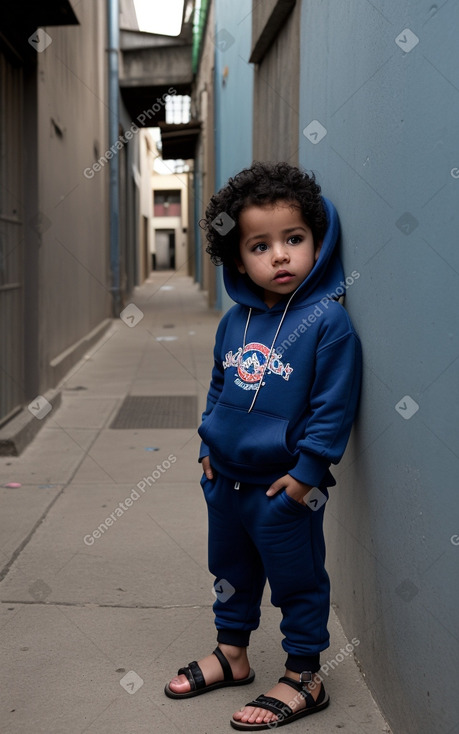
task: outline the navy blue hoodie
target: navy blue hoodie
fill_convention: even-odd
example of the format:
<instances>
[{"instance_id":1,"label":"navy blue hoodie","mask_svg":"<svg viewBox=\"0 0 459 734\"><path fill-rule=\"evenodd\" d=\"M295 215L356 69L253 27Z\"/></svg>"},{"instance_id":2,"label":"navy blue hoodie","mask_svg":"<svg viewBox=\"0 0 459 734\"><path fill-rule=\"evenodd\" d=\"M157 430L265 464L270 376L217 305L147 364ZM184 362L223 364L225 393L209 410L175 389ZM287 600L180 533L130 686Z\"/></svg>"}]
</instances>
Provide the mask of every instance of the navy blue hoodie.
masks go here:
<instances>
[{"instance_id":1,"label":"navy blue hoodie","mask_svg":"<svg viewBox=\"0 0 459 734\"><path fill-rule=\"evenodd\" d=\"M227 292L236 303L223 317L217 330L214 357L215 361L206 406L198 432L202 439L200 457L209 456L212 467L222 474L235 480L251 483L269 484L287 473L302 482L319 488L336 484L329 470L330 463L339 463L346 446L357 407L361 377L361 346L347 312L337 299L359 274L354 272L345 283L342 266L337 254L339 231L338 215L332 203L323 198L327 213L328 226L317 262L299 287L270 308L264 303L262 291L246 276L224 268L224 279Z\"/></svg>"}]
</instances>

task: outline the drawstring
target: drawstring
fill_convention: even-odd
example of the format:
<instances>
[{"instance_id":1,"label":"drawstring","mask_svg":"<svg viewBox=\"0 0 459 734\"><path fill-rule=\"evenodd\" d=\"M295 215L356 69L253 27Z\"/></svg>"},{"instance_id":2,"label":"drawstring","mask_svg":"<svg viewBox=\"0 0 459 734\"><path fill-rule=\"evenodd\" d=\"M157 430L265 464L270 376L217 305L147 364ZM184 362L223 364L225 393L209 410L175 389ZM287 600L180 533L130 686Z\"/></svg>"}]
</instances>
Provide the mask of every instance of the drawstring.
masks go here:
<instances>
[{"instance_id":1,"label":"drawstring","mask_svg":"<svg viewBox=\"0 0 459 734\"><path fill-rule=\"evenodd\" d=\"M242 350L244 350L246 343L246 336L249 323L251 318L252 309L250 306L248 316L245 327L243 339L243 346Z\"/></svg>"},{"instance_id":2,"label":"drawstring","mask_svg":"<svg viewBox=\"0 0 459 734\"><path fill-rule=\"evenodd\" d=\"M260 380L256 390L251 404L248 410L249 414L251 412L263 383L265 372L270 362L274 348L275 343L284 320L290 303L300 286L291 295L286 305L272 342L268 357L264 366ZM244 332L242 354L245 348L247 332L252 312L252 308L250 308Z\"/></svg>"}]
</instances>

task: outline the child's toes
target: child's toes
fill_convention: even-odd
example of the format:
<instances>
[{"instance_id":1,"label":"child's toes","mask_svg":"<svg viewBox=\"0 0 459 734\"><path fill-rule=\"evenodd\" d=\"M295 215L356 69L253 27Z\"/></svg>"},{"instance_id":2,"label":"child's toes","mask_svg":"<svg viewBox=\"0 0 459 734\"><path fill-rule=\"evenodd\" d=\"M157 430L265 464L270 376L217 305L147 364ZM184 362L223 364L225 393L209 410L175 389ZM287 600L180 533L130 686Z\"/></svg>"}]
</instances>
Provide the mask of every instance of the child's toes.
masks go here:
<instances>
[{"instance_id":1,"label":"child's toes","mask_svg":"<svg viewBox=\"0 0 459 734\"><path fill-rule=\"evenodd\" d=\"M262 723L264 716L265 712L261 713L260 709L256 708L257 709L253 709L251 714L249 718L248 719L248 723Z\"/></svg>"},{"instance_id":2,"label":"child's toes","mask_svg":"<svg viewBox=\"0 0 459 734\"><path fill-rule=\"evenodd\" d=\"M247 706L234 713L233 718L236 721L252 724L270 723L277 721L277 716L266 710L261 708L247 707Z\"/></svg>"},{"instance_id":3,"label":"child's toes","mask_svg":"<svg viewBox=\"0 0 459 734\"><path fill-rule=\"evenodd\" d=\"M265 711L267 709L255 708L252 715L248 720L249 723L254 723L258 724L271 722L274 717L269 711Z\"/></svg>"},{"instance_id":4,"label":"child's toes","mask_svg":"<svg viewBox=\"0 0 459 734\"><path fill-rule=\"evenodd\" d=\"M254 723L256 722L257 714L257 710L252 707L246 707L243 713L242 720L243 722L248 723Z\"/></svg>"},{"instance_id":5,"label":"child's toes","mask_svg":"<svg viewBox=\"0 0 459 734\"><path fill-rule=\"evenodd\" d=\"M176 676L171 680L169 684L169 688L174 692L179 693L184 693L190 691L190 685L188 679L183 675L179 675L181 676Z\"/></svg>"},{"instance_id":6,"label":"child's toes","mask_svg":"<svg viewBox=\"0 0 459 734\"><path fill-rule=\"evenodd\" d=\"M257 717L257 724L269 724L271 720L272 714L271 714L265 709L261 709L261 710Z\"/></svg>"},{"instance_id":7,"label":"child's toes","mask_svg":"<svg viewBox=\"0 0 459 734\"><path fill-rule=\"evenodd\" d=\"M246 723L261 723L262 719L260 717L260 709L252 707L245 707L241 710L240 717L239 721Z\"/></svg>"},{"instance_id":8,"label":"child's toes","mask_svg":"<svg viewBox=\"0 0 459 734\"><path fill-rule=\"evenodd\" d=\"M236 721L243 721L243 718L246 712L246 707L241 707L241 709L237 711L233 714L233 719Z\"/></svg>"}]
</instances>

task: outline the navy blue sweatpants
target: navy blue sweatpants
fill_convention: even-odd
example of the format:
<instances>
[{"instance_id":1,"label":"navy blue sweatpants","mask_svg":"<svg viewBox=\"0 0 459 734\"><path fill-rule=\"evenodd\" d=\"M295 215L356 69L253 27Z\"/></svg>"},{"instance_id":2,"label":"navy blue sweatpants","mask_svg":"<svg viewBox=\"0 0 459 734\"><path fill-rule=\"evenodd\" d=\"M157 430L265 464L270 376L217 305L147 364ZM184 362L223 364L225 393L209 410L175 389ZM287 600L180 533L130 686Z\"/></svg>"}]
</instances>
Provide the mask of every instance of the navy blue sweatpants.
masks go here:
<instances>
[{"instance_id":1,"label":"navy blue sweatpants","mask_svg":"<svg viewBox=\"0 0 459 734\"><path fill-rule=\"evenodd\" d=\"M297 502L282 491L273 497L265 496L269 485L257 485L241 482L238 489L233 480L218 474L213 481L203 475L201 482L208 508L209 526L209 570L216 577L215 588L217 598L213 606L218 642L243 647L248 646L250 634L259 624L262 593L267 577L272 592L271 602L282 610L281 630L284 636L282 644L288 655L285 667L294 672L309 670L314 672L320 669L320 652L329 646L328 622L330 591L329 578L324 566L325 548L323 533L324 504L316 511Z\"/></svg>"}]
</instances>

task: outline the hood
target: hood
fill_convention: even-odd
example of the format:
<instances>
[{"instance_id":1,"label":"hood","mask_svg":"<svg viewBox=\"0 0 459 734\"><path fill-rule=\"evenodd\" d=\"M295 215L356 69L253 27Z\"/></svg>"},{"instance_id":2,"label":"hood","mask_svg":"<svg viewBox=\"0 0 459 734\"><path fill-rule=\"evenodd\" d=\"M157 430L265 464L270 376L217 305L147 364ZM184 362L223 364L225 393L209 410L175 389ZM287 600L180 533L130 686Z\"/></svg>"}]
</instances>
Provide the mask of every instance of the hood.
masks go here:
<instances>
[{"instance_id":1,"label":"hood","mask_svg":"<svg viewBox=\"0 0 459 734\"><path fill-rule=\"evenodd\" d=\"M292 306L300 304L305 306L319 301L328 294L335 292L344 278L344 271L337 253L340 230L338 214L332 202L322 196L326 212L328 224L319 256L317 261L310 273L296 291ZM269 310L263 299L263 292L247 276L230 270L224 266L224 284L229 296L238 304L261 311L283 311L291 293L284 297L274 306Z\"/></svg>"}]
</instances>

